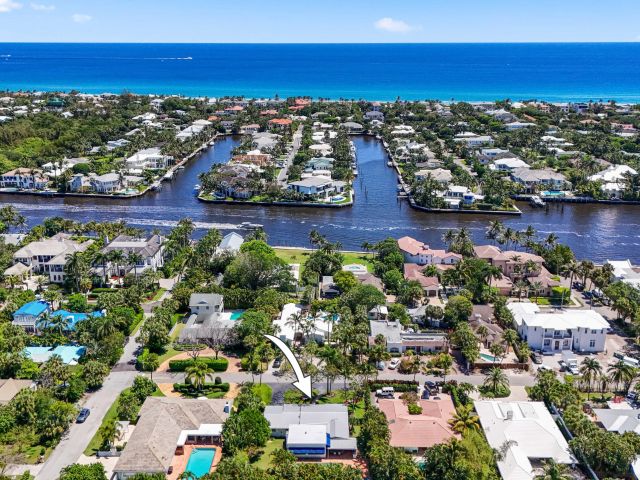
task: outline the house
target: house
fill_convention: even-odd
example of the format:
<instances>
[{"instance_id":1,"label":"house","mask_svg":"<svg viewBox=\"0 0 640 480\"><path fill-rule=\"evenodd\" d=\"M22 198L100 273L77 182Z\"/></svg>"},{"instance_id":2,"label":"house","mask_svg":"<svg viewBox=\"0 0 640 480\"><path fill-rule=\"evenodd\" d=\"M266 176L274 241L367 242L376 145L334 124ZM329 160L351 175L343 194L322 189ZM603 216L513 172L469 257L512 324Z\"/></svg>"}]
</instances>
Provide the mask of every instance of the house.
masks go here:
<instances>
[{"instance_id":1,"label":"house","mask_svg":"<svg viewBox=\"0 0 640 480\"><path fill-rule=\"evenodd\" d=\"M268 125L270 129L277 130L283 130L291 128L291 126L293 122L293 120L286 118L275 118L268 121Z\"/></svg>"},{"instance_id":2,"label":"house","mask_svg":"<svg viewBox=\"0 0 640 480\"><path fill-rule=\"evenodd\" d=\"M125 160L125 168L130 172L141 172L148 169L153 170L159 170L167 168L173 164L173 157L161 153L161 149L157 147L140 150Z\"/></svg>"},{"instance_id":3,"label":"house","mask_svg":"<svg viewBox=\"0 0 640 480\"><path fill-rule=\"evenodd\" d=\"M64 283L65 277L65 273L64 269L67 262L67 256L77 252L84 252L93 242L93 240L88 240L82 243L72 240L70 235L59 233L50 238L39 241L32 242L16 251L13 255L13 259L16 264L21 263L26 266L32 268L33 273L48 275L51 283Z\"/></svg>"},{"instance_id":4,"label":"house","mask_svg":"<svg viewBox=\"0 0 640 480\"><path fill-rule=\"evenodd\" d=\"M618 261L608 260L604 263L613 266L613 278L633 286L636 288L640 289L640 267L633 266L630 260Z\"/></svg>"},{"instance_id":5,"label":"house","mask_svg":"<svg viewBox=\"0 0 640 480\"><path fill-rule=\"evenodd\" d=\"M619 434L623 434L627 432L631 432L640 433L640 420L638 410L630 408L616 408L612 409L608 408L600 408L592 410L597 419L597 423L603 428L610 432L614 432Z\"/></svg>"},{"instance_id":6,"label":"house","mask_svg":"<svg viewBox=\"0 0 640 480\"><path fill-rule=\"evenodd\" d=\"M212 313L221 313L224 309L223 296L218 294L212 294L194 293L190 295L189 306L190 313L194 315L208 315Z\"/></svg>"},{"instance_id":7,"label":"house","mask_svg":"<svg viewBox=\"0 0 640 480\"><path fill-rule=\"evenodd\" d=\"M450 170L439 168L434 169L423 169L418 171L414 174L415 180L422 181L429 177L430 177L437 182L443 185L447 185L453 180L453 176Z\"/></svg>"},{"instance_id":8,"label":"house","mask_svg":"<svg viewBox=\"0 0 640 480\"><path fill-rule=\"evenodd\" d=\"M159 235L152 235L147 238L141 238L125 235L119 235L106 246L102 249L102 253L107 255L115 251L122 252L126 260L119 263L112 261L108 261L104 264L95 265L96 273L103 275L106 268L107 275L122 277L128 273L132 273L139 275L147 270L156 271L164 266L164 255L165 249L164 242L164 238ZM139 259L133 266L126 258L130 255L139 255Z\"/></svg>"},{"instance_id":9,"label":"house","mask_svg":"<svg viewBox=\"0 0 640 480\"><path fill-rule=\"evenodd\" d=\"M540 188L544 188L550 190L559 191L567 188L569 184L564 175L549 169L517 168L510 172L512 180L523 185L528 193L534 193Z\"/></svg>"},{"instance_id":10,"label":"house","mask_svg":"<svg viewBox=\"0 0 640 480\"><path fill-rule=\"evenodd\" d=\"M365 113L364 116L366 120L373 121L384 122L385 118L384 114L381 111L377 110L373 110Z\"/></svg>"},{"instance_id":11,"label":"house","mask_svg":"<svg viewBox=\"0 0 640 480\"><path fill-rule=\"evenodd\" d=\"M91 181L91 177L86 176L83 174L75 174L67 183L67 187L70 192L74 192L85 193L89 192L93 190L93 186Z\"/></svg>"},{"instance_id":12,"label":"house","mask_svg":"<svg viewBox=\"0 0 640 480\"><path fill-rule=\"evenodd\" d=\"M495 322L493 306L487 305L474 305L471 316L469 318L469 324L476 334L480 339L485 347L488 348L495 343L503 344L504 329ZM482 336L478 333L481 327L486 332Z\"/></svg>"},{"instance_id":13,"label":"house","mask_svg":"<svg viewBox=\"0 0 640 480\"><path fill-rule=\"evenodd\" d=\"M140 409L139 418L135 428L116 464L113 471L117 480L125 480L137 474L157 474L166 475L172 468L176 456L184 455L190 444L219 446L221 440L222 426L229 416L231 408L230 401L222 399L193 399L162 397L148 397Z\"/></svg>"},{"instance_id":14,"label":"house","mask_svg":"<svg viewBox=\"0 0 640 480\"><path fill-rule=\"evenodd\" d=\"M336 191L331 178L322 176L311 176L288 184L288 189L306 196L317 197L321 199L326 198Z\"/></svg>"},{"instance_id":15,"label":"house","mask_svg":"<svg viewBox=\"0 0 640 480\"><path fill-rule=\"evenodd\" d=\"M487 145L493 145L494 141L492 137L488 135L479 135L469 132L464 132L466 133L459 134L454 137L454 141L460 143L464 143L467 147L472 148L476 148L481 147Z\"/></svg>"},{"instance_id":16,"label":"house","mask_svg":"<svg viewBox=\"0 0 640 480\"><path fill-rule=\"evenodd\" d=\"M334 456L342 456L346 451L355 457L357 450L357 440L349 434L349 416L347 406L338 404L310 405L284 404L282 405L267 405L263 414L269 423L273 438L285 438L285 448L300 459L311 459L330 458Z\"/></svg>"},{"instance_id":17,"label":"house","mask_svg":"<svg viewBox=\"0 0 640 480\"><path fill-rule=\"evenodd\" d=\"M251 153L240 155L236 155L231 158L231 163L242 164L249 164L254 165L258 167L265 167L271 165L272 161L272 156L269 154L265 154L259 153L258 149L257 153Z\"/></svg>"},{"instance_id":18,"label":"house","mask_svg":"<svg viewBox=\"0 0 640 480\"><path fill-rule=\"evenodd\" d=\"M516 169L521 168L531 168L527 163L520 159L515 157L509 157L507 158L501 158L494 161L490 168L499 171L503 171L510 172Z\"/></svg>"},{"instance_id":19,"label":"house","mask_svg":"<svg viewBox=\"0 0 640 480\"><path fill-rule=\"evenodd\" d=\"M385 305L377 305L372 308L368 313L368 319L371 321L386 321L388 318L388 307Z\"/></svg>"},{"instance_id":20,"label":"house","mask_svg":"<svg viewBox=\"0 0 640 480\"><path fill-rule=\"evenodd\" d=\"M0 379L0 407L9 404L14 397L23 389L29 389L33 390L36 388L36 384L33 380L10 379Z\"/></svg>"},{"instance_id":21,"label":"house","mask_svg":"<svg viewBox=\"0 0 640 480\"><path fill-rule=\"evenodd\" d=\"M30 333L35 333L39 330L38 325L42 318L51 311L49 303L41 300L37 300L35 301L29 302L23 305L13 313L13 317L12 324L23 328Z\"/></svg>"},{"instance_id":22,"label":"house","mask_svg":"<svg viewBox=\"0 0 640 480\"><path fill-rule=\"evenodd\" d=\"M11 266L6 269L3 274L8 283L14 282L14 285L22 283L31 278L32 268L31 266L27 266L22 263L18 262Z\"/></svg>"},{"instance_id":23,"label":"house","mask_svg":"<svg viewBox=\"0 0 640 480\"><path fill-rule=\"evenodd\" d=\"M628 176L637 175L637 171L634 169L626 165L610 165L609 167L602 171L587 178L591 181L598 181L604 183L601 187L602 191L606 193L613 198L619 198L624 193L626 186L626 180Z\"/></svg>"},{"instance_id":24,"label":"house","mask_svg":"<svg viewBox=\"0 0 640 480\"><path fill-rule=\"evenodd\" d=\"M244 242L244 238L240 235L235 232L231 232L223 237L216 251L217 255L218 254L225 252L233 254L237 254L240 250L240 248Z\"/></svg>"},{"instance_id":25,"label":"house","mask_svg":"<svg viewBox=\"0 0 640 480\"><path fill-rule=\"evenodd\" d=\"M260 129L260 125L256 124L249 124L247 125L242 125L240 128L240 133L243 134L247 134L251 135L257 133L258 133L259 129Z\"/></svg>"},{"instance_id":26,"label":"house","mask_svg":"<svg viewBox=\"0 0 640 480\"><path fill-rule=\"evenodd\" d=\"M231 332L235 325L237 318L233 312L224 312L224 307L223 296L218 294L193 293L190 298L189 305L190 314L183 329L180 333L179 338L179 343L193 343L198 342L203 343L214 339L218 343L225 343L231 339Z\"/></svg>"},{"instance_id":27,"label":"house","mask_svg":"<svg viewBox=\"0 0 640 480\"><path fill-rule=\"evenodd\" d=\"M501 251L498 247L491 245L474 246L474 253L476 257L484 260L500 269L503 274L513 280L524 277L532 277L542 274L544 258L528 252L516 251Z\"/></svg>"},{"instance_id":28,"label":"house","mask_svg":"<svg viewBox=\"0 0 640 480\"><path fill-rule=\"evenodd\" d=\"M73 345L60 345L54 348L49 346L25 347L23 351L23 355L36 363L44 363L51 359L54 356L58 356L65 365L77 365L79 360L86 354L86 347Z\"/></svg>"},{"instance_id":29,"label":"house","mask_svg":"<svg viewBox=\"0 0 640 480\"><path fill-rule=\"evenodd\" d=\"M42 170L27 168L17 168L0 175L0 186L1 188L34 189L39 190L45 189L48 183L48 179L44 175Z\"/></svg>"},{"instance_id":30,"label":"house","mask_svg":"<svg viewBox=\"0 0 640 480\"><path fill-rule=\"evenodd\" d=\"M610 327L609 323L595 310L581 310L573 309L558 311L541 310L535 303L514 302L507 305L514 318L514 324L521 338L534 350L545 352L559 353L565 350L572 350L579 353L594 353L604 351L607 332Z\"/></svg>"},{"instance_id":31,"label":"house","mask_svg":"<svg viewBox=\"0 0 640 480\"><path fill-rule=\"evenodd\" d=\"M429 297L437 297L440 289L440 284L437 276L425 276L423 273L424 267L413 263L404 263L404 278L408 281L413 280L418 281L423 288L426 296Z\"/></svg>"},{"instance_id":32,"label":"house","mask_svg":"<svg viewBox=\"0 0 640 480\"><path fill-rule=\"evenodd\" d=\"M267 151L273 149L277 145L280 138L280 135L275 134L267 132L261 132L253 135L252 138L252 147L261 151Z\"/></svg>"},{"instance_id":33,"label":"house","mask_svg":"<svg viewBox=\"0 0 640 480\"><path fill-rule=\"evenodd\" d=\"M348 134L361 134L364 132L364 128L361 124L354 122L349 121L349 122L342 123L342 127L346 130Z\"/></svg>"},{"instance_id":34,"label":"house","mask_svg":"<svg viewBox=\"0 0 640 480\"><path fill-rule=\"evenodd\" d=\"M507 132L508 131L514 131L523 129L535 126L535 123L525 122L513 121L515 122L506 123L504 126Z\"/></svg>"},{"instance_id":35,"label":"house","mask_svg":"<svg viewBox=\"0 0 640 480\"><path fill-rule=\"evenodd\" d=\"M382 335L385 340L387 351L391 353L402 353L407 350L411 350L417 353L426 352L440 352L445 350L446 342L446 335L443 333L427 333L413 332L409 330L405 330L398 320L394 321L388 321L370 320L370 329L369 344L373 345L377 336Z\"/></svg>"},{"instance_id":36,"label":"house","mask_svg":"<svg viewBox=\"0 0 640 480\"><path fill-rule=\"evenodd\" d=\"M319 143L321 144L314 144L309 146L309 150L310 150L315 154L323 156L327 156L331 154L333 150L331 146L329 144L323 143Z\"/></svg>"},{"instance_id":37,"label":"house","mask_svg":"<svg viewBox=\"0 0 640 480\"><path fill-rule=\"evenodd\" d=\"M319 293L321 298L331 299L337 297L341 293L337 287L334 282L333 276L327 276L329 275L321 277L319 284Z\"/></svg>"},{"instance_id":38,"label":"house","mask_svg":"<svg viewBox=\"0 0 640 480\"><path fill-rule=\"evenodd\" d=\"M91 187L95 192L100 193L107 194L116 192L122 188L121 177L118 173L107 173L107 174L92 176L90 178Z\"/></svg>"},{"instance_id":39,"label":"house","mask_svg":"<svg viewBox=\"0 0 640 480\"><path fill-rule=\"evenodd\" d=\"M499 156L500 155L510 154L509 150L498 148L484 148L480 150L480 155L490 158L495 158Z\"/></svg>"},{"instance_id":40,"label":"house","mask_svg":"<svg viewBox=\"0 0 640 480\"><path fill-rule=\"evenodd\" d=\"M458 254L447 252L443 250L432 249L427 245L411 237L406 236L398 239L398 245L403 254L406 263L415 263L419 265L438 265L436 264L451 265L456 264L462 260L462 256Z\"/></svg>"},{"instance_id":41,"label":"house","mask_svg":"<svg viewBox=\"0 0 640 480\"><path fill-rule=\"evenodd\" d=\"M577 464L564 437L543 402L489 401L474 401L476 411L490 447L502 453L496 464L503 479L532 480L540 473L545 461L552 460L561 464Z\"/></svg>"},{"instance_id":42,"label":"house","mask_svg":"<svg viewBox=\"0 0 640 480\"><path fill-rule=\"evenodd\" d=\"M449 395L442 393L436 397L425 400L419 400L418 404L422 409L421 414L413 415L409 413L406 403L401 399L379 399L377 403L378 408L384 413L389 427L390 435L389 444L393 447L401 448L407 452L422 455L426 449L461 436L453 432L448 422L456 413L455 407Z\"/></svg>"}]
</instances>

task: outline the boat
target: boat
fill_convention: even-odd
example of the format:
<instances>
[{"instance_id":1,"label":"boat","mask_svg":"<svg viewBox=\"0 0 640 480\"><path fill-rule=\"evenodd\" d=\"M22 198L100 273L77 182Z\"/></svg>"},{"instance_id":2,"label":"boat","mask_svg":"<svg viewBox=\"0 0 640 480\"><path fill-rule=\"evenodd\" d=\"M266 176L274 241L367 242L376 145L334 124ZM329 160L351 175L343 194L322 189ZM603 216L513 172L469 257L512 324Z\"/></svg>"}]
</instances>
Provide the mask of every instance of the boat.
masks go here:
<instances>
[{"instance_id":1,"label":"boat","mask_svg":"<svg viewBox=\"0 0 640 480\"><path fill-rule=\"evenodd\" d=\"M263 226L264 225L255 223L247 222L242 222L239 226L242 228L252 229L256 229L263 228Z\"/></svg>"},{"instance_id":2,"label":"boat","mask_svg":"<svg viewBox=\"0 0 640 480\"><path fill-rule=\"evenodd\" d=\"M180 165L175 169L178 170L182 170L186 167L184 165Z\"/></svg>"},{"instance_id":3,"label":"boat","mask_svg":"<svg viewBox=\"0 0 640 480\"><path fill-rule=\"evenodd\" d=\"M534 195L530 197L530 202L531 206L541 208L545 206L546 204L539 196L535 195Z\"/></svg>"},{"instance_id":4,"label":"boat","mask_svg":"<svg viewBox=\"0 0 640 480\"><path fill-rule=\"evenodd\" d=\"M197 183L194 187L194 191L197 192L199 192L201 190L201 186L198 184Z\"/></svg>"},{"instance_id":5,"label":"boat","mask_svg":"<svg viewBox=\"0 0 640 480\"><path fill-rule=\"evenodd\" d=\"M170 171L167 171L163 177L163 180L172 180L174 173L171 169Z\"/></svg>"},{"instance_id":6,"label":"boat","mask_svg":"<svg viewBox=\"0 0 640 480\"><path fill-rule=\"evenodd\" d=\"M387 164L387 166L392 167L393 165L391 161L388 161Z\"/></svg>"},{"instance_id":7,"label":"boat","mask_svg":"<svg viewBox=\"0 0 640 480\"><path fill-rule=\"evenodd\" d=\"M209 144L209 146L213 147L215 143L215 141L210 141Z\"/></svg>"}]
</instances>

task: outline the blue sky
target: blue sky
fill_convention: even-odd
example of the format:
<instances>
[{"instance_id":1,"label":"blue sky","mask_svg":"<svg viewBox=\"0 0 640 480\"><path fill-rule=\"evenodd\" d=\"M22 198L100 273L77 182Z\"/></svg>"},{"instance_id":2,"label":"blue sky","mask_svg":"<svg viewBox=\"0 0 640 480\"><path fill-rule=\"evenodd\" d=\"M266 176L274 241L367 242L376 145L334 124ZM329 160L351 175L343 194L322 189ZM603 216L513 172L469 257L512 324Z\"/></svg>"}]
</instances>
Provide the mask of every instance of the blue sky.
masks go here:
<instances>
[{"instance_id":1,"label":"blue sky","mask_svg":"<svg viewBox=\"0 0 640 480\"><path fill-rule=\"evenodd\" d=\"M381 42L579 42L640 41L640 11L637 0L619 0L612 2L593 0L320 0L246 0L239 2L228 0L52 0L0 0L0 42L231 42L301 42Z\"/></svg>"}]
</instances>

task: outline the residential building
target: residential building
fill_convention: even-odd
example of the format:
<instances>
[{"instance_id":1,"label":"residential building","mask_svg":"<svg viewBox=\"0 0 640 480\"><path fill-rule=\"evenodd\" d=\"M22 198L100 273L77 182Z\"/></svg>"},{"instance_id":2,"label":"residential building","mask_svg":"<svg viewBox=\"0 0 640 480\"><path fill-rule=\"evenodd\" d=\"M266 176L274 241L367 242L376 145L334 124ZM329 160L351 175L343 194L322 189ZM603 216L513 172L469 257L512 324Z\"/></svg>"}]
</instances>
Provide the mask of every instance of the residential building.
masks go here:
<instances>
[{"instance_id":1,"label":"residential building","mask_svg":"<svg viewBox=\"0 0 640 480\"><path fill-rule=\"evenodd\" d=\"M173 164L173 157L161 153L161 149L157 147L141 150L125 160L125 168L130 172L141 172L148 169L157 170L166 169Z\"/></svg>"},{"instance_id":2,"label":"residential building","mask_svg":"<svg viewBox=\"0 0 640 480\"><path fill-rule=\"evenodd\" d=\"M323 199L333 194L335 190L332 179L328 177L320 176L311 176L298 181L292 182L287 185L289 189L304 195Z\"/></svg>"},{"instance_id":3,"label":"residential building","mask_svg":"<svg viewBox=\"0 0 640 480\"><path fill-rule=\"evenodd\" d=\"M404 278L408 281L413 280L418 281L424 290L426 297L437 297L440 289L440 284L437 276L425 276L423 272L425 267L412 263L404 263Z\"/></svg>"},{"instance_id":4,"label":"residential building","mask_svg":"<svg viewBox=\"0 0 640 480\"><path fill-rule=\"evenodd\" d=\"M502 158L495 160L492 166L494 170L501 171L505 171L510 172L516 169L521 168L531 168L527 163L520 159L515 157L509 157L507 158Z\"/></svg>"},{"instance_id":5,"label":"residential building","mask_svg":"<svg viewBox=\"0 0 640 480\"><path fill-rule=\"evenodd\" d=\"M626 180L628 176L637 175L638 172L634 169L626 165L610 165L609 167L602 171L587 178L591 181L597 181L602 182L601 190L613 198L620 198L624 193L626 186Z\"/></svg>"},{"instance_id":6,"label":"residential building","mask_svg":"<svg viewBox=\"0 0 640 480\"><path fill-rule=\"evenodd\" d=\"M116 480L125 480L137 474L156 474L167 475L172 468L176 456L184 455L188 445L220 445L223 425L230 413L231 406L229 400L219 399L193 399L162 397L148 397L141 408L136 426L113 470Z\"/></svg>"},{"instance_id":7,"label":"residential building","mask_svg":"<svg viewBox=\"0 0 640 480\"><path fill-rule=\"evenodd\" d=\"M438 265L436 264L451 265L456 264L462 260L462 256L458 254L436 249L432 249L426 244L406 235L398 240L398 245L404 256L405 262L410 263L414 263L420 265Z\"/></svg>"},{"instance_id":8,"label":"residential building","mask_svg":"<svg viewBox=\"0 0 640 480\"><path fill-rule=\"evenodd\" d=\"M497 462L499 471L503 479L516 480L532 480L541 473L545 461L552 460L557 463L570 465L577 463L564 437L543 402L532 402L492 401L475 401L474 404L487 440L491 448L501 452L501 455Z\"/></svg>"},{"instance_id":9,"label":"residential building","mask_svg":"<svg viewBox=\"0 0 640 480\"><path fill-rule=\"evenodd\" d=\"M10 379L0 379L0 407L9 404L14 397L23 389L28 389L35 390L37 384L32 380Z\"/></svg>"},{"instance_id":10,"label":"residential building","mask_svg":"<svg viewBox=\"0 0 640 480\"><path fill-rule=\"evenodd\" d=\"M42 170L27 168L17 168L0 175L0 187L5 188L30 189L42 190L46 188L48 181Z\"/></svg>"},{"instance_id":11,"label":"residential building","mask_svg":"<svg viewBox=\"0 0 640 480\"><path fill-rule=\"evenodd\" d=\"M519 278L536 276L542 274L544 258L528 252L518 251L501 251L498 247L491 245L474 246L474 253L476 257L484 260L494 266L498 267L503 274L513 280Z\"/></svg>"},{"instance_id":12,"label":"residential building","mask_svg":"<svg viewBox=\"0 0 640 480\"><path fill-rule=\"evenodd\" d=\"M68 256L78 252L83 252L93 243L93 239L81 243L71 239L71 236L63 233L59 233L48 239L32 242L21 248L12 255L15 263L20 263L32 268L33 273L48 275L50 282L59 284L64 282L65 278L65 273L64 268L67 262Z\"/></svg>"},{"instance_id":13,"label":"residential building","mask_svg":"<svg viewBox=\"0 0 640 480\"><path fill-rule=\"evenodd\" d=\"M240 250L240 248L244 242L244 238L240 235L235 232L231 232L223 237L223 238L215 252L219 254L225 252L233 254L237 254Z\"/></svg>"},{"instance_id":14,"label":"residential building","mask_svg":"<svg viewBox=\"0 0 640 480\"><path fill-rule=\"evenodd\" d=\"M594 353L604 351L607 332L610 327L609 323L595 310L585 310L571 309L559 311L541 310L537 304L525 302L513 302L506 306L512 312L516 329L521 337L534 350L545 352L559 353L565 350L572 350L579 353Z\"/></svg>"},{"instance_id":15,"label":"residential building","mask_svg":"<svg viewBox=\"0 0 640 480\"><path fill-rule=\"evenodd\" d=\"M571 187L563 174L554 171L550 169L515 168L511 173L511 177L513 181L519 183L524 186L527 193L533 193L542 188L554 191L559 191Z\"/></svg>"},{"instance_id":16,"label":"residential building","mask_svg":"<svg viewBox=\"0 0 640 480\"><path fill-rule=\"evenodd\" d=\"M354 122L348 121L350 122L343 122L342 127L346 129L347 133L352 134L360 134L364 132L364 128L361 124Z\"/></svg>"},{"instance_id":17,"label":"residential building","mask_svg":"<svg viewBox=\"0 0 640 480\"><path fill-rule=\"evenodd\" d=\"M190 297L189 304L189 310L192 315L208 315L214 313L221 313L224 309L223 296L218 294L193 293Z\"/></svg>"},{"instance_id":18,"label":"residential building","mask_svg":"<svg viewBox=\"0 0 640 480\"><path fill-rule=\"evenodd\" d=\"M515 122L506 123L504 126L507 131L514 131L523 129L535 126L535 123L526 122L514 121Z\"/></svg>"},{"instance_id":19,"label":"residential building","mask_svg":"<svg viewBox=\"0 0 640 480\"><path fill-rule=\"evenodd\" d=\"M440 352L445 350L446 342L446 335L440 332L428 333L414 332L410 330L405 330L399 321L389 321L369 320L370 328L369 345L374 344L377 336L382 335L385 339L387 351L391 353L402 353L407 350L411 350L417 353L428 352Z\"/></svg>"},{"instance_id":20,"label":"residential building","mask_svg":"<svg viewBox=\"0 0 640 480\"><path fill-rule=\"evenodd\" d=\"M125 235L119 235L106 246L102 249L102 253L107 254L116 251L123 252L126 261L118 263L111 261L107 261L105 265L100 264L95 266L98 274L103 274L105 266L109 275L113 275L121 277L129 273L133 273L139 275L147 270L156 271L164 266L164 255L165 249L164 242L164 238L159 235L152 235L147 238L141 238ZM140 259L134 266L126 259L131 254L140 255Z\"/></svg>"},{"instance_id":21,"label":"residential building","mask_svg":"<svg viewBox=\"0 0 640 480\"><path fill-rule=\"evenodd\" d=\"M373 110L373 111L366 112L364 115L366 120L384 122L385 118L383 113L382 112L377 110Z\"/></svg>"},{"instance_id":22,"label":"residential building","mask_svg":"<svg viewBox=\"0 0 640 480\"><path fill-rule=\"evenodd\" d=\"M640 289L640 266L633 266L630 260L618 261L608 260L604 263L611 265L613 268L613 278L616 280L621 281L637 288Z\"/></svg>"},{"instance_id":23,"label":"residential building","mask_svg":"<svg viewBox=\"0 0 640 480\"><path fill-rule=\"evenodd\" d=\"M422 410L420 414L414 415L410 414L406 403L401 399L379 399L377 405L386 417L390 432L390 445L415 454L423 454L426 449L461 436L453 432L448 422L456 414L456 409L449 395L442 393L436 397L425 400L419 400L418 403Z\"/></svg>"},{"instance_id":24,"label":"residential building","mask_svg":"<svg viewBox=\"0 0 640 480\"><path fill-rule=\"evenodd\" d=\"M450 170L439 168L434 169L423 169L416 172L414 176L416 180L421 181L425 180L426 178L430 177L437 182L443 185L447 185L453 180L453 176Z\"/></svg>"},{"instance_id":25,"label":"residential building","mask_svg":"<svg viewBox=\"0 0 640 480\"><path fill-rule=\"evenodd\" d=\"M30 333L37 333L39 329L39 324L43 317L52 311L48 302L40 300L29 302L23 305L13 313L13 317L12 324L23 328Z\"/></svg>"},{"instance_id":26,"label":"residential building","mask_svg":"<svg viewBox=\"0 0 640 480\"><path fill-rule=\"evenodd\" d=\"M116 173L108 173L102 175L90 176L90 181L92 189L96 192L105 194L114 193L122 188L121 178L120 174Z\"/></svg>"},{"instance_id":27,"label":"residential building","mask_svg":"<svg viewBox=\"0 0 640 480\"><path fill-rule=\"evenodd\" d=\"M455 142L464 143L467 147L472 148L477 148L488 145L493 145L494 140L491 136L487 135L478 135L470 132L466 132L455 136L454 140Z\"/></svg>"},{"instance_id":28,"label":"residential building","mask_svg":"<svg viewBox=\"0 0 640 480\"><path fill-rule=\"evenodd\" d=\"M247 125L242 125L240 128L240 133L243 134L247 134L251 135L257 133L258 133L259 129L260 129L260 125L256 124L249 124Z\"/></svg>"},{"instance_id":29,"label":"residential building","mask_svg":"<svg viewBox=\"0 0 640 480\"><path fill-rule=\"evenodd\" d=\"M619 434L623 434L627 432L632 432L640 434L640 416L637 409L629 408L600 408L592 410L597 419L597 423L603 428L610 432L614 432Z\"/></svg>"},{"instance_id":30,"label":"residential building","mask_svg":"<svg viewBox=\"0 0 640 480\"><path fill-rule=\"evenodd\" d=\"M357 449L357 440L349 434L349 418L347 406L339 404L311 405L286 404L282 405L269 405L265 408L264 415L270 425L273 438L285 438L285 448L300 459L317 459L343 455L347 451L355 457Z\"/></svg>"}]
</instances>

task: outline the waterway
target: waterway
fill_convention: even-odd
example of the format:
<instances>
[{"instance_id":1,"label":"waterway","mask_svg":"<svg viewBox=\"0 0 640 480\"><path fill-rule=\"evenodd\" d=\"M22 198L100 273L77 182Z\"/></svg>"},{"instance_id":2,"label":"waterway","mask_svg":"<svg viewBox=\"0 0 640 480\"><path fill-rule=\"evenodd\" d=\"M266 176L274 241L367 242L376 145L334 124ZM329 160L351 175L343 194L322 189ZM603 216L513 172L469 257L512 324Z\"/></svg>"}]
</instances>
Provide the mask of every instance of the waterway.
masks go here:
<instances>
[{"instance_id":1,"label":"waterway","mask_svg":"<svg viewBox=\"0 0 640 480\"><path fill-rule=\"evenodd\" d=\"M532 224L542 237L552 232L574 249L578 258L589 258L597 261L628 258L640 264L640 206L576 204L554 204L547 211L519 204L524 213L521 217L455 214L436 214L417 211L410 208L405 200L396 199L396 172L387 165L387 156L380 142L370 137L355 137L359 174L354 184L356 196L353 208L305 208L207 204L197 200L194 190L199 174L209 170L212 164L226 162L239 140L230 136L217 140L215 145L193 160L160 190L135 199L121 200L81 198L47 198L31 196L0 195L0 204L12 204L26 216L31 227L48 217L61 216L82 222L123 220L135 226L165 229L174 225L180 218L189 217L194 221L200 234L210 227L225 231L236 230L242 235L241 222L262 223L272 244L287 246L309 246L308 237L310 230L316 229L333 241L340 241L345 249L359 249L363 241L374 242L390 236L395 238L410 235L435 247L442 247L442 236L447 229L467 227L477 243L484 241L485 231L489 221L500 218L506 226L521 230Z\"/></svg>"}]
</instances>

